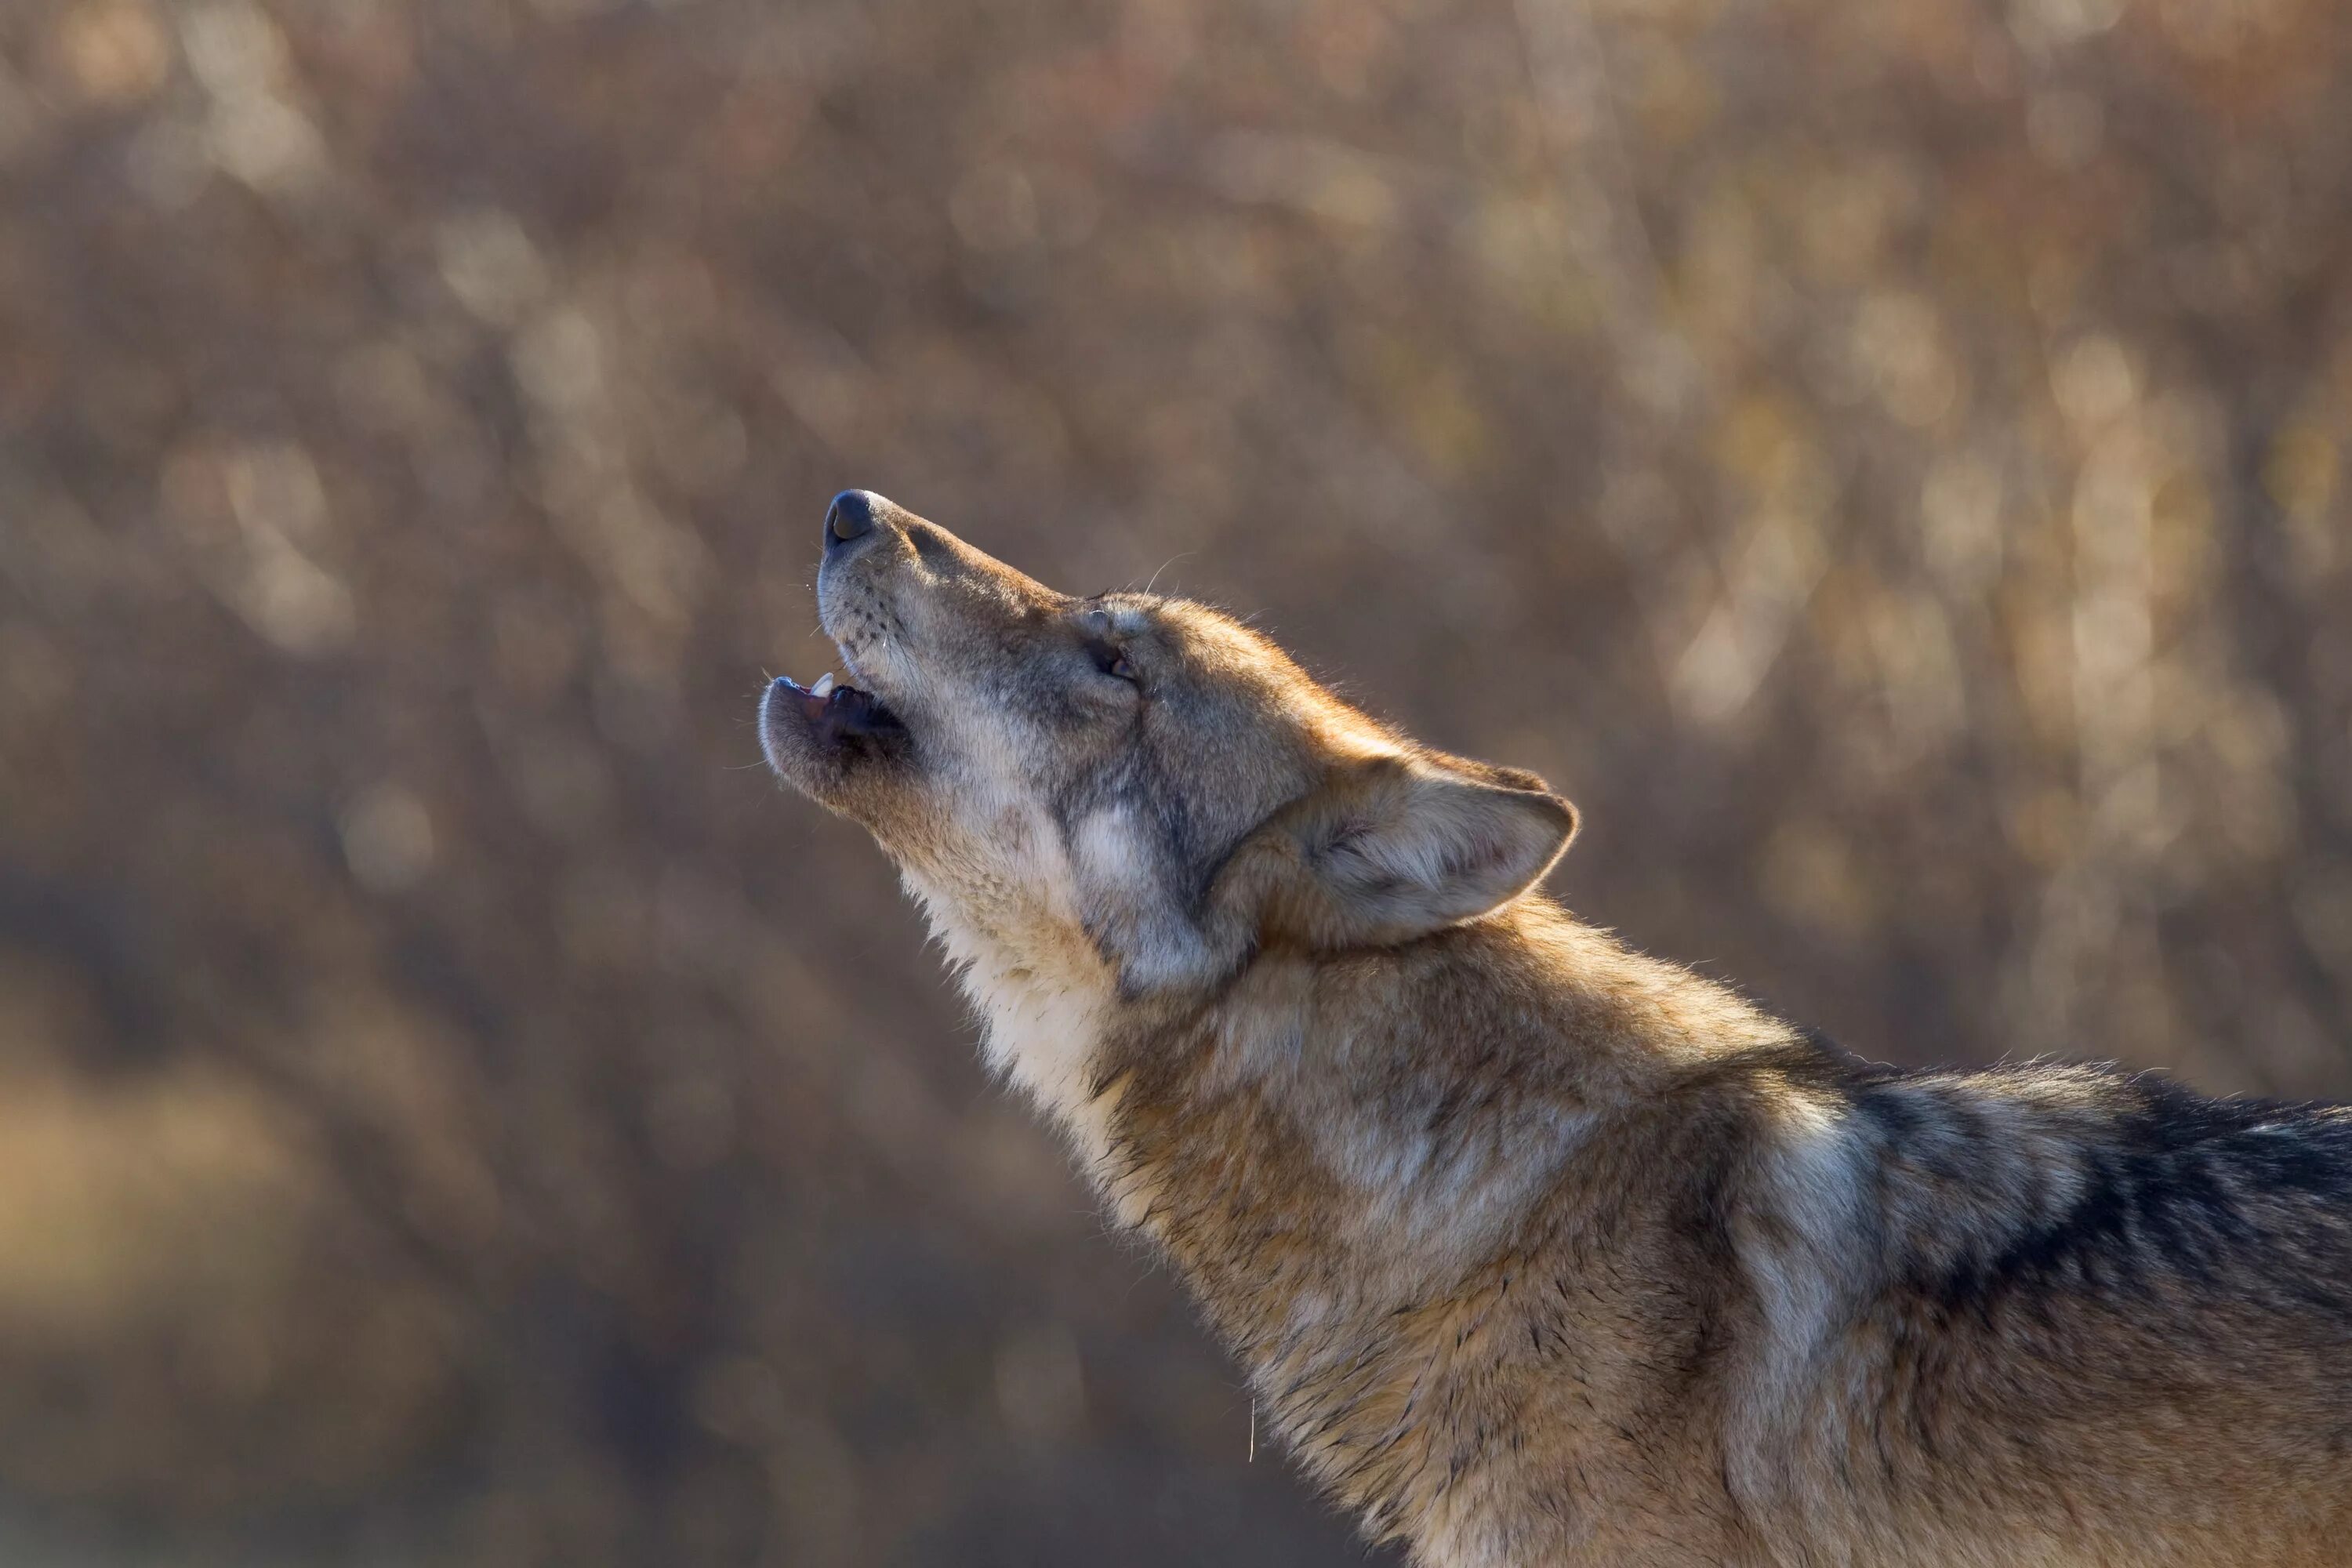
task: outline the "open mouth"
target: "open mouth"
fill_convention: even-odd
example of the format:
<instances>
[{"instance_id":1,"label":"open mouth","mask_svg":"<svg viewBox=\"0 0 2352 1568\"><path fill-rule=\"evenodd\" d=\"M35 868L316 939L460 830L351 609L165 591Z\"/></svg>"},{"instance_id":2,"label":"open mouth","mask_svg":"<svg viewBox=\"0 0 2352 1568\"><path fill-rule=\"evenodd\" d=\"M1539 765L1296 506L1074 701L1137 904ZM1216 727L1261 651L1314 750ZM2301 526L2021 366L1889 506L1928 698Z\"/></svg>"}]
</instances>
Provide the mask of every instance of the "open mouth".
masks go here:
<instances>
[{"instance_id":1,"label":"open mouth","mask_svg":"<svg viewBox=\"0 0 2352 1568\"><path fill-rule=\"evenodd\" d=\"M778 678L771 701L795 707L812 739L828 750L866 743L894 742L906 735L905 725L876 696L863 689L837 680L830 671L805 688L788 677Z\"/></svg>"}]
</instances>

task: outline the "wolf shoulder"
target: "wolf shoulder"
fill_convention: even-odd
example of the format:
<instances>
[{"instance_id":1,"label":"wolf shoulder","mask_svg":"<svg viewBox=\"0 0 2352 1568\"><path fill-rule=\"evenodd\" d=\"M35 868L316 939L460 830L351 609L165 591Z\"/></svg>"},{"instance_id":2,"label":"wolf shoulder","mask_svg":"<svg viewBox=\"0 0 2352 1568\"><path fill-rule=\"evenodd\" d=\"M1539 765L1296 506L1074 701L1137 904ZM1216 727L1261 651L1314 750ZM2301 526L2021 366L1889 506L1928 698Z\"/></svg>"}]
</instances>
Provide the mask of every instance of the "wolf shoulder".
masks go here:
<instances>
[{"instance_id":1,"label":"wolf shoulder","mask_svg":"<svg viewBox=\"0 0 2352 1568\"><path fill-rule=\"evenodd\" d=\"M2202 1095L2161 1076L2093 1066L2024 1064L1976 1071L1904 1071L1861 1063L1810 1041L1749 1068L1759 1108L1738 1243L1768 1317L1802 1317L1778 1337L1792 1354L1872 1359L1920 1429L1958 1419L1998 1388L2009 1420L2069 1426L2106 1414L2212 1411L2226 1427L2292 1426L2342 1460L2352 1451L2352 1106ZM1806 1301L1770 1300L1774 1281L1811 1278L1831 1285Z\"/></svg>"},{"instance_id":2,"label":"wolf shoulder","mask_svg":"<svg viewBox=\"0 0 2352 1568\"><path fill-rule=\"evenodd\" d=\"M1761 1139L1783 1157L1764 1163L1767 1180L1852 1182L1850 1244L1874 1255L1884 1282L1977 1313L2053 1293L2130 1304L2183 1291L2332 1319L2352 1336L2352 1105L2202 1095L2164 1076L2094 1065L2031 1063L1984 1069L1906 1071L1864 1062L1811 1037L1753 1058L1739 1074L1764 1088ZM1809 1159L1792 1164L1786 1152L1810 1145Z\"/></svg>"}]
</instances>

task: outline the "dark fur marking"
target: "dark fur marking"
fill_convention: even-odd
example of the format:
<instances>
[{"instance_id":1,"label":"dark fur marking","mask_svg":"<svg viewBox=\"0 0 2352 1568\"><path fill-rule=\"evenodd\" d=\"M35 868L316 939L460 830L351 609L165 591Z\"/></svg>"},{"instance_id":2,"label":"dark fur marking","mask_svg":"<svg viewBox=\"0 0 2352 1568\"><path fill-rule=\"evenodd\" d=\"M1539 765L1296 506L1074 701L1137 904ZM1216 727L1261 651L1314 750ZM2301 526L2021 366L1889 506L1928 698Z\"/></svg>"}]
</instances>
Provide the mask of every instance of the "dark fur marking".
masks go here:
<instances>
[{"instance_id":1,"label":"dark fur marking","mask_svg":"<svg viewBox=\"0 0 2352 1568\"><path fill-rule=\"evenodd\" d=\"M1972 1259L1916 1285L1947 1310L1983 1312L2003 1299L2063 1288L2070 1280L2109 1296L2143 1297L2168 1279L2248 1293L2281 1284L2302 1301L2341 1313L2347 1310L2347 1289L2318 1281L2264 1279L2261 1271L2221 1268L2252 1257L2270 1237L2248 1211L2276 1215L2281 1200L2305 1199L2340 1208L2352 1201L2352 1128L2312 1106L2249 1100L2212 1100L2161 1079L2114 1075L2108 1086L2124 1105L2107 1145L2086 1162L2086 1189L2061 1218L2027 1230L1996 1257Z\"/></svg>"}]
</instances>

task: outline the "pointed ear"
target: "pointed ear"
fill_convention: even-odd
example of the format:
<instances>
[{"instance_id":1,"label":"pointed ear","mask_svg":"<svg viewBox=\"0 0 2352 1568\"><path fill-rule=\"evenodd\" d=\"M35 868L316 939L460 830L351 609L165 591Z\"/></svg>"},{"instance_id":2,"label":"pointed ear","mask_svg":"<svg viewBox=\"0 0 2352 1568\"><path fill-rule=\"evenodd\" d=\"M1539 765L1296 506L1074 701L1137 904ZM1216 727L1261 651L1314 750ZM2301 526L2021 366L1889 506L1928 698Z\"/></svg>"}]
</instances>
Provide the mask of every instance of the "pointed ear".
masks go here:
<instances>
[{"instance_id":1,"label":"pointed ear","mask_svg":"<svg viewBox=\"0 0 2352 1568\"><path fill-rule=\"evenodd\" d=\"M1243 847L1220 878L1217 895L1229 917L1254 916L1256 932L1323 947L1394 944L1486 913L1518 896L1542 877L1563 853L1578 827L1577 811L1534 775L1433 757L1390 757L1351 765L1319 790L1278 814Z\"/></svg>"}]
</instances>

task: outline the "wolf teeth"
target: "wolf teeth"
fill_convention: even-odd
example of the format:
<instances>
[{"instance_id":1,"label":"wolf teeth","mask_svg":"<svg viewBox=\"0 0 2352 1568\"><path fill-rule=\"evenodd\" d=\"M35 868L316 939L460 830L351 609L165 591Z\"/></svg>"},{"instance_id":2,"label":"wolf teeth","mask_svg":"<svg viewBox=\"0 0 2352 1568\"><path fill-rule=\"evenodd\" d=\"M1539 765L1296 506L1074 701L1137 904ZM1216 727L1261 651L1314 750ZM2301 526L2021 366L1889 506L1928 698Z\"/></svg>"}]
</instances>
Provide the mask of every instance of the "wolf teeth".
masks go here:
<instances>
[{"instance_id":1,"label":"wolf teeth","mask_svg":"<svg viewBox=\"0 0 2352 1568\"><path fill-rule=\"evenodd\" d=\"M809 689L811 696L823 697L829 695L835 686L835 676L831 671L827 671Z\"/></svg>"}]
</instances>

